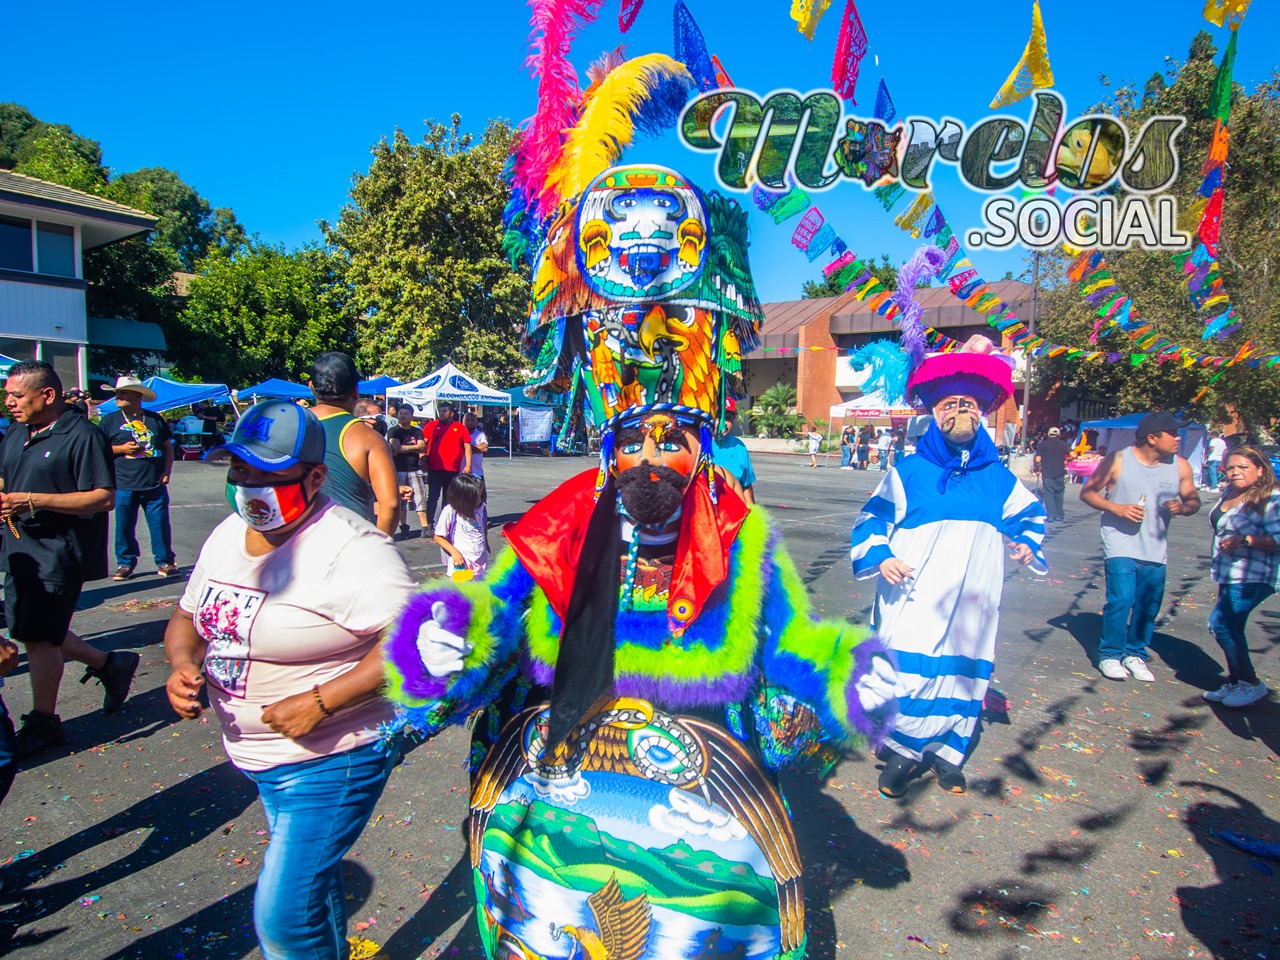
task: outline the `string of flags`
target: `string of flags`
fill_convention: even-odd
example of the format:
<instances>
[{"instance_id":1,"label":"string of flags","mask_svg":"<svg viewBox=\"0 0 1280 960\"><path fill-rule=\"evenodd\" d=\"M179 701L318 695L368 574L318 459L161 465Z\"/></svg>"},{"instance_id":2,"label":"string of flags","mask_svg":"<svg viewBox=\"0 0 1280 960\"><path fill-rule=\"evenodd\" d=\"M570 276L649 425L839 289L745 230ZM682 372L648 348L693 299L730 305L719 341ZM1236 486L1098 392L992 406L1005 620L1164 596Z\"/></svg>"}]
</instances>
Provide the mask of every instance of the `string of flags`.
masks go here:
<instances>
[{"instance_id":1,"label":"string of flags","mask_svg":"<svg viewBox=\"0 0 1280 960\"><path fill-rule=\"evenodd\" d=\"M1070 251L1079 255L1072 266L1083 294L1098 306L1096 336L1116 328L1128 335L1137 351L1099 350L1094 336L1092 349L1056 343L1034 333L978 273L931 193L911 193L911 204L895 217L895 224L914 237L932 241L946 256L936 275L954 297L978 313L1023 355L1131 364L1178 362L1183 366L1272 368L1280 364L1280 354L1269 353L1251 340L1229 355L1206 355L1159 336L1143 319L1134 302L1119 290L1098 251ZM785 193L752 187L751 201L778 225L800 216L790 241L813 263L825 255L831 258L822 271L842 289L853 293L879 315L893 321L897 308L890 302L891 291L872 274L870 266L855 256L805 191L790 179ZM703 90L732 85L719 61L708 54L704 37L683 3L676 0L676 59L683 61ZM1036 88L1053 84L1038 1L1034 4L1032 35L1022 58L996 99L1011 94L1015 103ZM852 102L859 66L868 42L853 0L847 0L832 77L838 93ZM1212 269L1199 272L1205 261L1204 253L1187 256L1189 281L1209 290L1199 306L1213 306L1226 296ZM872 192L888 214L907 198L909 192L897 181L877 186ZM879 80L874 105L874 116L889 125L899 116L884 79ZM803 33L806 16L814 26L829 4L793 0L792 12ZM1209 0L1205 15L1217 3L1235 31L1249 0ZM958 342L930 328L930 346L943 351L958 348ZM763 352L780 353L842 348L818 347L761 347ZM1220 186L1221 172L1206 162L1206 183ZM1211 147L1210 162L1219 155L1218 168L1225 162L1225 134L1217 156ZM1022 90L1018 78L1026 72L1029 86ZM1220 322L1216 334L1230 324Z\"/></svg>"},{"instance_id":2,"label":"string of flags","mask_svg":"<svg viewBox=\"0 0 1280 960\"><path fill-rule=\"evenodd\" d=\"M1033 0L1032 31L1022 56L990 104L993 109L1019 102L1029 96L1033 89L1052 88L1054 81L1052 70L1048 57L1047 41L1038 0Z\"/></svg>"}]
</instances>

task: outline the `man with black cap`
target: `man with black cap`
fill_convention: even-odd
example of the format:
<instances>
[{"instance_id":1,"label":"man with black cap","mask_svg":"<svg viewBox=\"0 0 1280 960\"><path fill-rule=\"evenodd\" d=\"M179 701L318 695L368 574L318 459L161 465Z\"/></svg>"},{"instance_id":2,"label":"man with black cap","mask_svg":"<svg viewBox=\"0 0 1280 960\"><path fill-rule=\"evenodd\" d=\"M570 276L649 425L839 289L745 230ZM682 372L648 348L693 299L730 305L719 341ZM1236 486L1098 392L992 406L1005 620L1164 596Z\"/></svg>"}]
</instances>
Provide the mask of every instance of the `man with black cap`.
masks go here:
<instances>
[{"instance_id":1,"label":"man with black cap","mask_svg":"<svg viewBox=\"0 0 1280 960\"><path fill-rule=\"evenodd\" d=\"M351 357L339 352L330 352L317 357L310 369L311 387L317 401L313 411L323 426L326 439L325 463L328 469L323 490L332 499L351 510L389 535L394 535L399 495L395 465L388 444L370 426L354 415L358 394L359 374Z\"/></svg>"},{"instance_id":2,"label":"man with black cap","mask_svg":"<svg viewBox=\"0 0 1280 960\"><path fill-rule=\"evenodd\" d=\"M1190 516L1198 511L1202 502L1188 461L1178 455L1181 423L1167 410L1144 415L1135 432L1135 444L1107 455L1081 491L1081 501L1101 512L1101 527L1107 587L1097 669L1108 679L1123 680L1130 675L1143 682L1155 681L1145 659L1165 589L1168 523L1173 516Z\"/></svg>"},{"instance_id":3,"label":"man with black cap","mask_svg":"<svg viewBox=\"0 0 1280 960\"><path fill-rule=\"evenodd\" d=\"M1037 445L1035 459L1035 471L1040 474L1044 501L1048 521L1063 521L1064 515L1065 465L1071 449L1061 438L1061 431L1059 427L1053 427L1049 429L1047 438Z\"/></svg>"}]
</instances>

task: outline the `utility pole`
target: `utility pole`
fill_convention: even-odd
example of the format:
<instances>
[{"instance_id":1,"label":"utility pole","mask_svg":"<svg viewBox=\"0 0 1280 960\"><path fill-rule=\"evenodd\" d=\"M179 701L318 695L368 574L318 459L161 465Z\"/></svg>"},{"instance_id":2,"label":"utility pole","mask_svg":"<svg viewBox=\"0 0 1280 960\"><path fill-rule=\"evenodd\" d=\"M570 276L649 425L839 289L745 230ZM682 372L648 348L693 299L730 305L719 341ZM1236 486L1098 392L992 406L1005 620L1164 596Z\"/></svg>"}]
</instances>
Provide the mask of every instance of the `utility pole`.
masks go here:
<instances>
[{"instance_id":1,"label":"utility pole","mask_svg":"<svg viewBox=\"0 0 1280 960\"><path fill-rule=\"evenodd\" d=\"M1023 425L1021 451L1025 454L1029 451L1030 433L1030 398L1032 371L1032 356L1030 349L1024 354L1025 358L1022 416ZM1032 287L1030 311L1028 321L1028 329L1033 339L1036 332L1040 251L1035 249L1032 254Z\"/></svg>"}]
</instances>

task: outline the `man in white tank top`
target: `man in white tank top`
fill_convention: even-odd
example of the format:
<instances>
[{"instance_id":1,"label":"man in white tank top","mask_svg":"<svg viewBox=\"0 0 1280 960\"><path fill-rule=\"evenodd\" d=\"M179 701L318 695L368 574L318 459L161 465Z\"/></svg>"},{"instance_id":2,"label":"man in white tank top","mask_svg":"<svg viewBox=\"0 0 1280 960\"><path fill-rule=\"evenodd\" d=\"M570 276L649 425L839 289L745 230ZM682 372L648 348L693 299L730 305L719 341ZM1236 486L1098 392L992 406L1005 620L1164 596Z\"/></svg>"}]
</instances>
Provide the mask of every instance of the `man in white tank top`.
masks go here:
<instances>
[{"instance_id":1,"label":"man in white tank top","mask_svg":"<svg viewBox=\"0 0 1280 960\"><path fill-rule=\"evenodd\" d=\"M1147 652L1165 589L1168 523L1173 516L1190 516L1200 509L1199 493L1188 461L1178 455L1181 423L1168 411L1146 414L1136 427L1136 444L1108 454L1081 492L1081 501L1102 512L1101 527L1107 586L1098 668L1108 679L1123 680L1129 675L1148 683L1155 679L1147 665Z\"/></svg>"}]
</instances>

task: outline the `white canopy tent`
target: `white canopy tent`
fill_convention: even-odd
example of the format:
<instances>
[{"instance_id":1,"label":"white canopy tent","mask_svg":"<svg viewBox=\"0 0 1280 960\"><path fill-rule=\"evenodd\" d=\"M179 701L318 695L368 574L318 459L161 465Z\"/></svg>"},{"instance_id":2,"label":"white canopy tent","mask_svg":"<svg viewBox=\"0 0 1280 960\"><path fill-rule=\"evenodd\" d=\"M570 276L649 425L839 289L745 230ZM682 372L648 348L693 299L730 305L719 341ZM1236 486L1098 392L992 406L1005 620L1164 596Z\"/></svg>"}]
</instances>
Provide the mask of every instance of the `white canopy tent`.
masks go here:
<instances>
[{"instance_id":1,"label":"white canopy tent","mask_svg":"<svg viewBox=\"0 0 1280 960\"><path fill-rule=\"evenodd\" d=\"M826 459L829 464L831 453L831 442L835 420L870 420L889 417L914 417L919 412L905 402L893 403L880 391L875 391L837 405L832 405L829 409L829 416Z\"/></svg>"},{"instance_id":2,"label":"white canopy tent","mask_svg":"<svg viewBox=\"0 0 1280 960\"><path fill-rule=\"evenodd\" d=\"M444 401L459 404L502 406L508 410L508 424L512 418L512 400L508 393L485 386L462 372L449 361L422 379L386 389L387 404L412 405L416 417L431 419L435 417L437 402ZM512 457L512 444L508 443L508 460Z\"/></svg>"}]
</instances>

